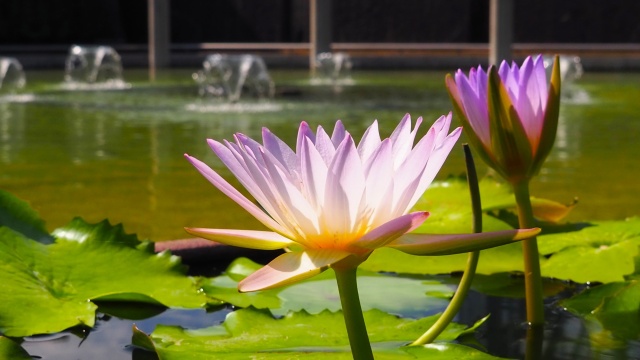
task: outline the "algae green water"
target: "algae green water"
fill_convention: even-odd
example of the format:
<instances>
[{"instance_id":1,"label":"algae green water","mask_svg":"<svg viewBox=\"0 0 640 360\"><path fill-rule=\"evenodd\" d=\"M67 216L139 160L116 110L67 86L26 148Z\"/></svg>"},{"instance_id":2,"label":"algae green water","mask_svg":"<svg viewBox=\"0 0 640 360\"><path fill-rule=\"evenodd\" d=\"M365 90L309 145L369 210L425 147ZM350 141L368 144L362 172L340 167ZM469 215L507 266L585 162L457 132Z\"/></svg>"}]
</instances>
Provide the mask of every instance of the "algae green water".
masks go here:
<instances>
[{"instance_id":1,"label":"algae green water","mask_svg":"<svg viewBox=\"0 0 640 360\"><path fill-rule=\"evenodd\" d=\"M208 148L205 138L230 139L236 131L258 138L264 125L292 145L300 120L331 129L336 119L341 119L357 139L374 119L380 120L382 134L388 134L405 113L424 117L427 126L439 116L452 110L444 84L444 72L356 72L353 85L335 89L325 86L311 86L306 71L273 71L278 95L273 101L263 102L247 100L233 105L199 97L189 71L176 70L163 74L156 83L148 83L142 71L125 71L125 79L132 86L123 90L69 90L61 86L62 73L54 72L28 72L28 87L19 94L0 96L0 187L28 201L46 219L49 230L65 224L77 215L93 223L106 218L113 223L124 223L125 230L156 241L187 237L182 228L186 226L244 228L260 227L258 223L206 181L182 156L185 152L206 161L227 177L227 172ZM589 73L585 76L571 86L565 86L566 98L562 105L556 146L539 175L532 184L533 195L570 203L576 196L580 201L568 220L620 219L640 214L640 169L638 165L640 126L640 73ZM463 172L462 151L458 147L447 161L438 178Z\"/></svg>"}]
</instances>

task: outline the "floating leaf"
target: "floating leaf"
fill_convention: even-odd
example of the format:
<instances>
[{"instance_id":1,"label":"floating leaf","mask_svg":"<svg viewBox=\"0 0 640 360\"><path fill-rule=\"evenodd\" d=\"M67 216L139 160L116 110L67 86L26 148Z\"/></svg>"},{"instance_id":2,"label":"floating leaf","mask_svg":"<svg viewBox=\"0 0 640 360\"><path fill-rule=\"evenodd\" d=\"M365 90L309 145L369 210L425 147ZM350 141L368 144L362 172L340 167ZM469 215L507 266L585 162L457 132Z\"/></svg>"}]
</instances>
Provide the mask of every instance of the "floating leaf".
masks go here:
<instances>
[{"instance_id":1,"label":"floating leaf","mask_svg":"<svg viewBox=\"0 0 640 360\"><path fill-rule=\"evenodd\" d=\"M243 309L229 314L223 324L205 329L189 330L173 326L158 326L151 335L146 335L134 327L133 344L156 353L161 360L196 360L222 357L229 359L259 358L264 359L326 359L327 353L331 353L331 359L350 359L351 357L342 313L325 311L317 315L310 315L305 312L291 313L280 319L275 319L268 313L251 309ZM376 358L385 359L406 359L439 354L441 359L496 359L477 350L459 345L441 344L413 348L404 346L419 336L435 322L437 315L418 320L404 319L374 310L363 313ZM438 340L453 340L465 331L463 325L451 323Z\"/></svg>"},{"instance_id":2,"label":"floating leaf","mask_svg":"<svg viewBox=\"0 0 640 360\"><path fill-rule=\"evenodd\" d=\"M34 240L45 243L49 243L53 242L53 238L46 230L44 221L40 217L37 212L32 209L26 202L18 198L12 194L0 189L0 226L6 226Z\"/></svg>"},{"instance_id":3,"label":"floating leaf","mask_svg":"<svg viewBox=\"0 0 640 360\"><path fill-rule=\"evenodd\" d=\"M556 224L543 228L543 235L537 237L541 256L540 259L542 276L578 282L602 282L621 281L628 277L635 271L640 239L640 219L633 218L622 221L604 221L587 224ZM432 215L416 232L469 232L471 221L471 213L464 181L453 179L443 182L436 182L425 194L415 207L431 211ZM463 254L447 256L419 257L409 255L390 249L383 248L375 251L361 267L368 270L415 274L445 274L465 270L467 256ZM523 261L521 245L516 243L482 251L476 273L488 275L503 272L523 272ZM480 184L484 210L503 211L514 204L513 196L508 186L488 179L483 179ZM548 200L532 199L547 220L557 216L564 211L558 204ZM485 231L509 228L507 223L485 214L482 220L492 219L488 226L484 226Z\"/></svg>"},{"instance_id":4,"label":"floating leaf","mask_svg":"<svg viewBox=\"0 0 640 360\"><path fill-rule=\"evenodd\" d=\"M327 271L306 281L297 283L286 287L248 293L239 293L237 289L237 282L262 266L247 259L241 258L234 261L223 275L213 278L202 286L203 290L210 296L240 307L269 308L274 315L283 315L291 311L303 310L314 315L325 310L336 311L341 309L338 291L335 278L332 271ZM358 286L363 310L376 309L397 315L417 317L440 310L446 306L449 298L453 293L450 287L434 280L407 279L395 276L387 276L365 271L358 271ZM379 296L381 288L385 289L387 296Z\"/></svg>"},{"instance_id":5,"label":"floating leaf","mask_svg":"<svg viewBox=\"0 0 640 360\"><path fill-rule=\"evenodd\" d=\"M59 239L52 245L43 245L7 228L0 228L0 329L5 335L15 337L56 332L78 325L94 326L96 307L92 300L115 301L135 301L174 307L197 308L207 305L208 298L198 291L196 280L185 276L185 271L178 258L165 253L155 254L131 247L135 243L128 237L123 238L117 234L123 234L121 227L109 225L106 221L95 225L89 225L77 219L63 229L67 233L74 233L83 238L82 242Z\"/></svg>"},{"instance_id":6,"label":"floating leaf","mask_svg":"<svg viewBox=\"0 0 640 360\"><path fill-rule=\"evenodd\" d=\"M465 180L458 178L453 178L446 181L434 182L413 208L430 212L430 217L414 232L437 233L460 233L471 232L472 226L472 212L468 187ZM509 201L514 202L512 193L510 194L508 186L491 180L483 180L479 183L482 200L483 209L490 209ZM483 213L483 227L485 231L494 231L510 229L509 224Z\"/></svg>"},{"instance_id":7,"label":"floating leaf","mask_svg":"<svg viewBox=\"0 0 640 360\"><path fill-rule=\"evenodd\" d=\"M540 254L551 256L541 267L543 276L572 280L579 283L590 282L605 282L623 281L627 275L634 273L636 258L640 244L640 219L632 218L622 221L609 221L595 222L590 226L578 231L546 235L538 237Z\"/></svg>"},{"instance_id":8,"label":"floating leaf","mask_svg":"<svg viewBox=\"0 0 640 360\"><path fill-rule=\"evenodd\" d=\"M577 295L569 299L562 301L560 304L570 311L587 319L594 320L600 323L601 327L611 333L613 337L619 340L636 340L640 339L640 282L633 280L632 281L611 283L593 287L588 289Z\"/></svg>"},{"instance_id":9,"label":"floating leaf","mask_svg":"<svg viewBox=\"0 0 640 360\"><path fill-rule=\"evenodd\" d=\"M448 274L454 272L464 271L467 259L467 254L460 254L444 256L414 256L389 248L383 248L374 251L367 261L362 264L361 268L372 271L378 271L393 272L411 274ZM522 254L521 244L515 243L481 251L481 253L476 272L479 274L490 274L502 272L519 271L523 271ZM546 261L542 257L541 262Z\"/></svg>"},{"instance_id":10,"label":"floating leaf","mask_svg":"<svg viewBox=\"0 0 640 360\"><path fill-rule=\"evenodd\" d=\"M33 360L33 358L29 355L27 351L14 341L4 336L0 336L0 359L21 360Z\"/></svg>"}]
</instances>

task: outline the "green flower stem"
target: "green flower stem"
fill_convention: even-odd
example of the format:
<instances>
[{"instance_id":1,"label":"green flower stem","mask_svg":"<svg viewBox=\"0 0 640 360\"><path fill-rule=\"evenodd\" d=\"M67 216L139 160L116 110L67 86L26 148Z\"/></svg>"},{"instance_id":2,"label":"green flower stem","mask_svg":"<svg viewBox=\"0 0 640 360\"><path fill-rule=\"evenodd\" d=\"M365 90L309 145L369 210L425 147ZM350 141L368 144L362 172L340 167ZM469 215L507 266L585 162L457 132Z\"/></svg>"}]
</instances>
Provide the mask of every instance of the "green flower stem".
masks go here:
<instances>
[{"instance_id":1,"label":"green flower stem","mask_svg":"<svg viewBox=\"0 0 640 360\"><path fill-rule=\"evenodd\" d=\"M364 360L373 359L373 355L368 336L361 307L357 286L356 267L351 268L334 268L337 280L343 313L347 330L353 358L359 360Z\"/></svg>"},{"instance_id":2,"label":"green flower stem","mask_svg":"<svg viewBox=\"0 0 640 360\"><path fill-rule=\"evenodd\" d=\"M409 345L422 345L433 342L445 329L454 318L463 304L475 274L480 254L479 250L469 253L466 267L458 287L452 299L446 309L434 324L419 338ZM473 217L473 231L476 233L482 232L482 213L481 200L476 169L468 144L463 144L467 173L467 178L470 192Z\"/></svg>"},{"instance_id":3,"label":"green flower stem","mask_svg":"<svg viewBox=\"0 0 640 360\"><path fill-rule=\"evenodd\" d=\"M434 324L419 338L409 345L411 346L422 345L433 342L446 328L455 317L462 305L470 287L475 273L479 257L479 251L469 252L466 268L458 287L451 301L445 310Z\"/></svg>"},{"instance_id":4,"label":"green flower stem","mask_svg":"<svg viewBox=\"0 0 640 360\"><path fill-rule=\"evenodd\" d=\"M543 293L542 288L542 282L537 241L535 237L522 241L524 260L525 291L527 311L527 320L529 324L534 326L543 325L544 321ZM529 181L523 181L512 184L515 194L520 228L531 228L536 226L533 214L529 191Z\"/></svg>"}]
</instances>

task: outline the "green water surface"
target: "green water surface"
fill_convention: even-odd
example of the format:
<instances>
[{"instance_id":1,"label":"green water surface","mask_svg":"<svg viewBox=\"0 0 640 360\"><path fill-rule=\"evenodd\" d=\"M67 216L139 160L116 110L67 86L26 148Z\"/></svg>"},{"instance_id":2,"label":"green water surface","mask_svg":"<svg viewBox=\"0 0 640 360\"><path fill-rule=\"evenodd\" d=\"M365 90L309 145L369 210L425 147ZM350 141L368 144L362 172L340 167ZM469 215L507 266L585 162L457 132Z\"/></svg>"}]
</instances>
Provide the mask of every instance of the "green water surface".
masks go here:
<instances>
[{"instance_id":1,"label":"green water surface","mask_svg":"<svg viewBox=\"0 0 640 360\"><path fill-rule=\"evenodd\" d=\"M107 218L113 223L123 223L126 230L156 241L188 237L182 227L259 228L259 224L211 185L184 159L183 154L188 153L208 162L226 178L229 174L208 148L205 138L230 139L236 131L258 138L263 125L292 145L300 120L331 129L336 119L342 119L356 139L375 118L380 121L382 134L388 135L405 113L423 117L428 124L452 109L443 83L445 72L358 72L354 74L355 84L337 90L327 86L311 86L305 71L272 71L278 95L272 102L243 101L240 105L199 98L190 71L176 70L161 75L158 81L149 84L143 71L127 71L124 78L132 86L123 90L69 90L61 87L62 72L28 72L28 88L16 95L0 95L0 187L28 200L47 222L47 228L52 229L67 223L76 215L93 222ZM640 214L640 169L638 165L640 128L640 73L591 73L587 70L585 76L572 86L565 86L568 96L562 105L556 147L532 185L533 195L570 203L576 196L580 202L568 220L620 219ZM440 173L439 179L463 172L462 149L456 147ZM480 173L488 171L481 165Z\"/></svg>"}]
</instances>

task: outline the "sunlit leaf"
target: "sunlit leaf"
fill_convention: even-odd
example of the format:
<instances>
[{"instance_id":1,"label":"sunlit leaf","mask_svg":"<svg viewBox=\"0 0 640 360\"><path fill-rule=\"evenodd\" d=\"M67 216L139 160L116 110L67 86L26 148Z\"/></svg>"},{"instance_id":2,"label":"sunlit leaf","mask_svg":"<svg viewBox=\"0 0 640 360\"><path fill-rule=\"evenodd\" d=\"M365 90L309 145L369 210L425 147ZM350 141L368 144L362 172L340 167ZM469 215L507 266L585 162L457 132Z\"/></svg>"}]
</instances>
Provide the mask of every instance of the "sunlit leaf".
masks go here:
<instances>
[{"instance_id":1,"label":"sunlit leaf","mask_svg":"<svg viewBox=\"0 0 640 360\"><path fill-rule=\"evenodd\" d=\"M329 352L332 359L351 359L342 313L325 311L317 315L310 315L305 312L291 313L280 319L274 319L270 314L252 309L244 309L229 314L223 324L205 329L189 330L173 326L158 326L152 334L148 336L134 328L133 344L157 353L161 360L190 360L209 359L218 357L228 359L252 358L269 359L321 359L326 359ZM437 316L416 320L404 319L378 311L372 310L364 313L369 335L377 359L406 359L439 354L441 359L496 359L475 349L443 343L422 347L410 348L405 345L414 340L433 324ZM439 341L453 340L466 330L463 325L452 323L440 336Z\"/></svg>"},{"instance_id":2,"label":"sunlit leaf","mask_svg":"<svg viewBox=\"0 0 640 360\"><path fill-rule=\"evenodd\" d=\"M460 178L451 178L445 181L434 182L428 189L415 206L415 209L430 211L430 215L423 225L414 232L437 233L461 233L472 232L472 214L469 191L465 180ZM494 209L499 205L516 203L507 185L491 180L482 180L479 185L484 209ZM509 225L487 214L483 214L483 230L488 231L494 231L510 229Z\"/></svg>"},{"instance_id":3,"label":"sunlit leaf","mask_svg":"<svg viewBox=\"0 0 640 360\"><path fill-rule=\"evenodd\" d=\"M64 227L66 233L74 233L85 241L72 241L61 239L50 245L41 244L7 228L0 228L0 330L6 335L14 337L56 332L78 325L94 326L96 307L92 300L113 301L134 301L163 306L193 308L202 307L209 301L205 295L199 292L196 280L185 275L185 270L178 258L165 253L157 254L139 250L128 236L121 238L122 228L104 223L89 225L79 220L74 220L71 225Z\"/></svg>"},{"instance_id":4,"label":"sunlit leaf","mask_svg":"<svg viewBox=\"0 0 640 360\"><path fill-rule=\"evenodd\" d=\"M53 237L46 231L45 224L36 211L31 208L26 202L18 198L12 194L0 189L0 226L6 226L34 240L45 243L52 243Z\"/></svg>"},{"instance_id":5,"label":"sunlit leaf","mask_svg":"<svg viewBox=\"0 0 640 360\"><path fill-rule=\"evenodd\" d=\"M640 218L633 218L621 221L608 221L594 222L590 226L578 231L539 236L539 249L541 254L550 256L547 262L541 266L543 276L572 280L576 282L604 282L623 281L625 276L634 273L636 258L640 244Z\"/></svg>"},{"instance_id":6,"label":"sunlit leaf","mask_svg":"<svg viewBox=\"0 0 640 360\"><path fill-rule=\"evenodd\" d=\"M389 248L384 248L374 251L367 261L362 264L361 268L373 271L381 271L411 274L448 274L452 272L464 271L467 259L467 254L461 254L442 256L414 256ZM523 270L521 245L517 243L506 245L481 251L477 269L477 274L490 274L502 272L517 271ZM544 258L540 260L544 263Z\"/></svg>"},{"instance_id":7,"label":"sunlit leaf","mask_svg":"<svg viewBox=\"0 0 640 360\"><path fill-rule=\"evenodd\" d=\"M291 311L304 310L308 313L315 314L325 310L336 311L341 309L338 291L335 278L332 271L327 271L306 281L301 282L285 287L256 292L244 293L239 293L237 289L237 282L262 266L247 259L241 258L234 261L223 275L211 279L202 286L203 290L210 296L240 307L269 308L274 315L283 315ZM377 309L390 313L403 316L418 317L443 309L447 304L452 292L450 287L434 280L407 279L395 276L387 276L365 271L358 271L358 286L363 310ZM385 289L386 296L379 296L381 289Z\"/></svg>"},{"instance_id":8,"label":"sunlit leaf","mask_svg":"<svg viewBox=\"0 0 640 360\"><path fill-rule=\"evenodd\" d=\"M633 274L640 244L640 218L632 218L622 221L605 221L575 224L555 224L549 227L543 226L543 233L538 238L542 276L578 282L602 282L621 281ZM416 231L450 233L471 231L471 212L465 182L456 178L442 182L436 182L425 194L415 207L431 211L431 217ZM375 251L361 267L368 270L415 274L446 274L465 270L466 255L418 257L383 248ZM511 244L482 251L477 270L478 274L493 274L503 272L523 272L522 248L520 244ZM480 183L484 211L504 211L515 204L509 186L489 179L483 179ZM540 211L546 213L547 220L558 217L567 210L553 201L533 198L532 202L538 206ZM485 231L507 229L515 216L506 223L485 214L483 220Z\"/></svg>"}]
</instances>

